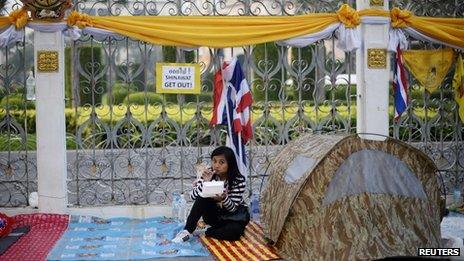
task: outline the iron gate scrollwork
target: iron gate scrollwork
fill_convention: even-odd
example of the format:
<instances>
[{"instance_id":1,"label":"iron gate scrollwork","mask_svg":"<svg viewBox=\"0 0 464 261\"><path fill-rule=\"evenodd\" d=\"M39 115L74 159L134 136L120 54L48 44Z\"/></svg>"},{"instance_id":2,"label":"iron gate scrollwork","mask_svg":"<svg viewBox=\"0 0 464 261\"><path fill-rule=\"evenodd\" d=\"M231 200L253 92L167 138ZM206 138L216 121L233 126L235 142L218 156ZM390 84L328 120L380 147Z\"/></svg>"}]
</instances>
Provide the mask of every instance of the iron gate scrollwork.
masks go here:
<instances>
[{"instance_id":1,"label":"iron gate scrollwork","mask_svg":"<svg viewBox=\"0 0 464 261\"><path fill-rule=\"evenodd\" d=\"M169 204L172 191L187 191L193 178L195 164L207 160L213 147L224 144L225 128L210 128L212 77L219 64L219 57L229 58L236 55L240 60L254 97L253 116L254 137L247 149L250 163L249 191L259 192L266 180L268 167L274 155L287 143L305 132L327 133L344 132L355 132L356 112L355 54L338 50L335 38L318 42L306 48L293 48L272 43L236 48L215 49L203 47L193 51L167 46L157 46L120 36L102 37L85 35L78 40L67 42L66 57L66 117L67 127L69 205L85 206L129 204ZM26 101L24 88L27 71L31 68L30 33L26 33L26 39L16 45L2 50L0 65L1 110L0 133L4 141L0 159L0 206L27 206L27 194L38 189L35 161L35 117L31 115L33 101ZM457 185L462 184L463 174L463 128L456 114L456 105L451 95L450 74L436 93L430 94L422 91L412 79L412 103L402 121L391 124L390 134L419 148L432 157L440 168L448 193ZM282 16L318 12L335 12L343 2L354 6L354 1L311 1L241 0L159 1L105 1L73 1L75 11L94 15L158 15L179 16L193 15L212 16L243 15L259 16L263 15ZM202 94L197 96L189 95L161 95L154 93L154 64L159 61L168 62L195 62L201 64ZM417 15L463 17L464 9L457 1L417 0L391 1L390 8L397 7L410 10ZM411 40L416 49L441 47ZM21 2L14 1L7 8L20 8ZM14 93L22 98L12 107Z\"/></svg>"},{"instance_id":2,"label":"iron gate scrollwork","mask_svg":"<svg viewBox=\"0 0 464 261\"><path fill-rule=\"evenodd\" d=\"M81 138L77 138L76 167L71 173L73 186L69 193L75 197L70 203L79 205L120 204L164 204L169 202L170 191L185 190L194 176L194 164L207 160L209 152L217 145L224 144L225 129L209 129L208 122L211 113L210 96L212 85L212 75L218 67L220 56L238 56L252 89L255 101L253 109L255 137L248 148L250 167L250 190L256 192L261 189L267 175L266 171L273 156L289 141L308 131L320 133L353 132L356 124L355 109L354 54L343 52L335 47L336 38L319 42L306 48L292 48L271 43L219 50L208 48L201 48L192 52L170 47L155 46L125 38L108 38L101 41L88 36L74 43L73 53L78 52L79 46L102 45L102 58L96 62L91 62L87 71L76 65L75 73L88 82L87 93L92 95L92 102L75 104L78 121L85 119L88 123L77 128L76 137L83 137L85 130L91 134L86 139L93 140L100 136L96 146L85 147ZM79 2L75 5L78 10L103 15L169 15L173 16L192 15L290 15L315 12L335 12L343 1L248 1L172 1L139 3L109 2ZM462 127L455 117L433 116L436 118L415 121L414 107L420 105L413 101L406 118L399 124L392 123L391 135L417 146L435 159L445 177L447 189L456 185L462 178L462 165L458 159L462 151ZM202 95L197 97L186 95L171 95L157 96L153 93L153 65L155 61L199 62L202 67ZM420 15L439 15L444 13L459 16L460 8L451 8L452 2L447 2L443 12L432 12L413 1L396 1L390 7L408 8ZM439 110L455 102L443 96L435 101ZM97 112L107 108L94 97L106 94L113 99L106 99L109 108L105 114ZM455 129L443 136L435 132L441 124ZM120 82L124 83L125 100L118 100ZM425 5L432 6L437 5L438 1L428 1ZM449 85L445 85L441 92L449 91ZM455 111L451 108L447 113L455 115Z\"/></svg>"},{"instance_id":3,"label":"iron gate scrollwork","mask_svg":"<svg viewBox=\"0 0 464 261\"><path fill-rule=\"evenodd\" d=\"M28 197L31 192L37 191L37 173L35 149L35 114L33 113L35 106L33 96L29 97L32 100L26 100L26 80L28 71L32 68L31 56L33 55L31 41L30 32L26 30L27 34L22 41L7 47L0 49L0 207L11 207L24 206L28 205ZM2 14L6 13L6 9L2 9Z\"/></svg>"},{"instance_id":4,"label":"iron gate scrollwork","mask_svg":"<svg viewBox=\"0 0 464 261\"><path fill-rule=\"evenodd\" d=\"M230 58L235 55L239 58L254 96L253 118L254 138L248 147L250 166L250 190L258 192L267 175L266 171L272 157L284 145L304 132L354 132L355 94L351 76L354 72L354 53L345 53L336 47L336 39L321 41L306 48L292 48L271 43L237 48L216 49L204 47L192 51L166 46L156 46L123 37L107 37L101 40L88 35L70 44L70 53L73 57L72 88L73 114L75 125L67 130L75 136L76 149L69 161L69 201L73 205L142 204L167 204L170 200L171 192L188 190L195 175L194 166L199 162L208 161L210 151L215 147L225 143L225 128L210 129L212 78L219 65L220 57ZM290 15L317 12L335 12L343 2L339 1L177 1L127 2L115 1L95 2L77 1L74 6L78 11L96 15L165 15L173 16L194 15L216 16L235 15ZM198 62L201 66L202 94L197 96L191 95L162 95L154 93L154 62Z\"/></svg>"}]
</instances>

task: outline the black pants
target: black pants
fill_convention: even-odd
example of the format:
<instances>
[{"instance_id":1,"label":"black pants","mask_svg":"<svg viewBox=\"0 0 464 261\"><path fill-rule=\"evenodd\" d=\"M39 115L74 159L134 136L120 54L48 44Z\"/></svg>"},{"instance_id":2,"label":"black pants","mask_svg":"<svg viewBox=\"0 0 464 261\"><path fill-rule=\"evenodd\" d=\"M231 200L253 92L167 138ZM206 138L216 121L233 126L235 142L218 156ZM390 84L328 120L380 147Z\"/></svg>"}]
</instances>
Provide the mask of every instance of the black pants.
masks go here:
<instances>
[{"instance_id":1,"label":"black pants","mask_svg":"<svg viewBox=\"0 0 464 261\"><path fill-rule=\"evenodd\" d=\"M205 235L209 237L215 238L221 240L231 240L229 241L239 240L242 235L243 235L245 228L249 221L249 219L244 221L236 221L224 220L220 218L227 210L221 208L217 206L216 201L210 198L204 198L198 197L195 201L186 222L185 228L184 229L191 233L196 229L198 220L202 217L205 223L212 226L206 230Z\"/></svg>"}]
</instances>

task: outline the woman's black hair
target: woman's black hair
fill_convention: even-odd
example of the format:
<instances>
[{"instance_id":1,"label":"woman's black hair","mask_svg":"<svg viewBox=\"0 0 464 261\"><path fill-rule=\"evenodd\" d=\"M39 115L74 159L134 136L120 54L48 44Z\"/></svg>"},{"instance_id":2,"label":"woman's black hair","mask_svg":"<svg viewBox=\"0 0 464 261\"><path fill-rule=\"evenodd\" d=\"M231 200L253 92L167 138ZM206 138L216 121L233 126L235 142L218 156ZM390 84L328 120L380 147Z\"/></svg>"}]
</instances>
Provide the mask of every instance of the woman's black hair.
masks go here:
<instances>
[{"instance_id":1,"label":"woman's black hair","mask_svg":"<svg viewBox=\"0 0 464 261\"><path fill-rule=\"evenodd\" d=\"M224 146L220 146L213 150L211 154L211 159L215 156L224 155L228 165L228 170L227 174L228 180L228 187L230 188L231 185L237 182L239 177L244 178L244 177L240 172L238 168L234 152L231 148Z\"/></svg>"}]
</instances>

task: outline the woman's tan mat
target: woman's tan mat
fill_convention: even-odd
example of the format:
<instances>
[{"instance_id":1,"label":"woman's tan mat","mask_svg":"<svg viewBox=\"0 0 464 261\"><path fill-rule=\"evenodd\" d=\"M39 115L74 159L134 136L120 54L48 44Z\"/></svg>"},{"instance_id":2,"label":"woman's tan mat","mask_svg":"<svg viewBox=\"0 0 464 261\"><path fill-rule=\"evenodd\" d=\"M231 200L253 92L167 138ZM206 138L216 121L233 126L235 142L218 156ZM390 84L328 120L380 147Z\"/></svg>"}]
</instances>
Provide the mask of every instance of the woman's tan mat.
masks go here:
<instances>
[{"instance_id":1,"label":"woman's tan mat","mask_svg":"<svg viewBox=\"0 0 464 261\"><path fill-rule=\"evenodd\" d=\"M266 245L261 227L254 222L250 222L245 230L245 234L237 241L231 241L219 240L203 236L200 237L201 242L207 247L216 260L221 261L236 261L234 260L247 261L270 260L281 259L274 247Z\"/></svg>"}]
</instances>

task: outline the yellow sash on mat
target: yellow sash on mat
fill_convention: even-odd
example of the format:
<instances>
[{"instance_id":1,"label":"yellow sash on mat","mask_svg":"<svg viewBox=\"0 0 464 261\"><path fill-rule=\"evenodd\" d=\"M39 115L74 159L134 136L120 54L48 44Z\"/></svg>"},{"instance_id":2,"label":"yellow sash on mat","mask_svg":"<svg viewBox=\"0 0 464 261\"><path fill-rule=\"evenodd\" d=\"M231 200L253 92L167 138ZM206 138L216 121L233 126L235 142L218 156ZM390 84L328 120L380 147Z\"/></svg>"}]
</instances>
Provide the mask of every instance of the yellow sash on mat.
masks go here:
<instances>
[{"instance_id":1,"label":"yellow sash on mat","mask_svg":"<svg viewBox=\"0 0 464 261\"><path fill-rule=\"evenodd\" d=\"M403 58L408 69L411 73L430 94L437 89L444 79L453 62L454 52L450 47L437 50L407 50L403 51Z\"/></svg>"}]
</instances>

